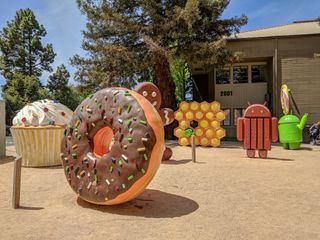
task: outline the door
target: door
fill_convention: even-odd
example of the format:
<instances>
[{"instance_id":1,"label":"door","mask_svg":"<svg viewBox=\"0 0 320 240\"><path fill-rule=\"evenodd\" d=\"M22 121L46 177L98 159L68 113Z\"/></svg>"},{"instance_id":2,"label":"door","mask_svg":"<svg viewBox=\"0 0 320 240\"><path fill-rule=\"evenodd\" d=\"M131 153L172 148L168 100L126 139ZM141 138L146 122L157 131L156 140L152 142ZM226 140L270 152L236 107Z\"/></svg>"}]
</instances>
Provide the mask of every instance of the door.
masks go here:
<instances>
[{"instance_id":1,"label":"door","mask_svg":"<svg viewBox=\"0 0 320 240\"><path fill-rule=\"evenodd\" d=\"M207 101L208 101L209 97L209 81L208 74L196 74L198 75L193 75L193 100L198 102Z\"/></svg>"}]
</instances>

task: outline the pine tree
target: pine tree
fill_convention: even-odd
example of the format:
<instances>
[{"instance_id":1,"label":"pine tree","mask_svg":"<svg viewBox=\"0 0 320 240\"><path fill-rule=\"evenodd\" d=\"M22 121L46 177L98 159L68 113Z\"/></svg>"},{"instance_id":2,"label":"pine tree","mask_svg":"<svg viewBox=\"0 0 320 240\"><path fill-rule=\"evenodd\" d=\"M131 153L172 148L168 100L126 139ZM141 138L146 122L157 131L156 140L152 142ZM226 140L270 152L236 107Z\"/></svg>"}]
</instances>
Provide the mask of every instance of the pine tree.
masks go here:
<instances>
[{"instance_id":1,"label":"pine tree","mask_svg":"<svg viewBox=\"0 0 320 240\"><path fill-rule=\"evenodd\" d=\"M6 102L6 118L7 124L11 124L12 119L15 115L17 110L20 110L26 103L50 97L47 91L42 85L39 79L43 71L52 71L51 65L54 61L55 55L51 44L43 45L42 42L42 38L46 36L46 31L43 25L40 25L31 9L22 9L17 11L13 21L7 22L7 26L0 31L0 72L6 80L6 83L3 87L3 97Z\"/></svg>"},{"instance_id":2,"label":"pine tree","mask_svg":"<svg viewBox=\"0 0 320 240\"><path fill-rule=\"evenodd\" d=\"M43 25L40 25L31 9L22 9L17 11L13 21L7 22L7 26L0 31L0 73L7 79L12 79L15 73L20 73L27 76L33 76L40 77L43 71L52 71L51 65L54 61L55 55L51 44L43 45L42 42L42 38L46 36L46 31Z\"/></svg>"},{"instance_id":3,"label":"pine tree","mask_svg":"<svg viewBox=\"0 0 320 240\"><path fill-rule=\"evenodd\" d=\"M69 77L70 79L70 74L66 68L62 63L61 65L57 67L56 72L49 76L49 79L47 83L47 87L53 97L59 100L59 98L64 97L61 95L64 95L64 90L68 87Z\"/></svg>"},{"instance_id":4,"label":"pine tree","mask_svg":"<svg viewBox=\"0 0 320 240\"><path fill-rule=\"evenodd\" d=\"M76 78L83 89L94 91L104 87L116 85L130 87L136 84L136 82L149 80L151 75L162 94L162 107L176 108L175 85L170 73L170 60L181 59L191 66L195 63L205 67L223 63L230 56L225 47L225 38L234 33L239 32L239 28L246 23L247 19L245 16L222 19L221 15L228 5L230 0L135 0L131 1L123 0L77 0L80 11L87 16L87 29L83 31L84 37L82 48L88 52L87 57L74 56L71 63L78 68ZM173 125L166 127L166 134L169 139L173 136Z\"/></svg>"},{"instance_id":5,"label":"pine tree","mask_svg":"<svg viewBox=\"0 0 320 240\"><path fill-rule=\"evenodd\" d=\"M69 82L70 74L64 65L63 64L59 66L58 66L56 70L53 74L49 76L49 79L47 85L47 89L49 90L51 97L52 98L69 107L70 109L75 110L75 109L80 102L81 100L81 96L75 87L69 85Z\"/></svg>"},{"instance_id":6,"label":"pine tree","mask_svg":"<svg viewBox=\"0 0 320 240\"><path fill-rule=\"evenodd\" d=\"M21 73L15 73L12 77L6 84L3 88L3 97L6 103L6 123L11 126L13 117L15 116L17 111L24 107L27 103L42 99L48 98L49 96L48 92L40 86L38 79L34 76L27 76Z\"/></svg>"},{"instance_id":7,"label":"pine tree","mask_svg":"<svg viewBox=\"0 0 320 240\"><path fill-rule=\"evenodd\" d=\"M132 1L116 0L77 0L79 8L87 18L87 28L84 33L83 49L88 52L88 57L73 56L72 63L79 68L76 77L82 87L93 91L108 86L118 85L130 87L138 81L144 81L150 79L150 72L153 77L155 83L161 91L163 96L163 106L176 108L175 85L170 75L170 68L169 63L170 59L183 59L190 67L194 62L205 66L223 62L228 56L224 43L224 38L239 31L239 27L245 24L247 20L245 16L226 19L220 18L223 12L229 4L229 0L136 0Z\"/></svg>"},{"instance_id":8,"label":"pine tree","mask_svg":"<svg viewBox=\"0 0 320 240\"><path fill-rule=\"evenodd\" d=\"M175 61L171 61L170 64L170 68L171 76L175 84L176 89L175 90L175 96L178 103L182 102L180 101L185 101L187 97L187 95L191 95L192 89L192 83L191 74L188 66L185 62L180 59L176 59Z\"/></svg>"}]
</instances>

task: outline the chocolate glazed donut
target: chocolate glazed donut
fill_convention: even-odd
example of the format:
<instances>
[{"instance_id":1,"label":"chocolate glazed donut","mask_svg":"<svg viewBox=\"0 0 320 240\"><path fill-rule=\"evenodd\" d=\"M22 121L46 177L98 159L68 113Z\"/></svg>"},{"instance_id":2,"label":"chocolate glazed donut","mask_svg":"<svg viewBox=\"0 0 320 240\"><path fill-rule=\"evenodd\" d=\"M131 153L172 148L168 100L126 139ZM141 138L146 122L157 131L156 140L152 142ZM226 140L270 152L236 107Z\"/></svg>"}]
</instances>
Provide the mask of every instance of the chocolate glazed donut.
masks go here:
<instances>
[{"instance_id":1,"label":"chocolate glazed donut","mask_svg":"<svg viewBox=\"0 0 320 240\"><path fill-rule=\"evenodd\" d=\"M119 204L131 200L141 193L152 179L160 164L164 149L164 132L161 118L154 107L141 95L133 91L121 88L103 89L83 101L76 109L70 124L65 130L65 136L62 142L62 151L61 155L66 177L73 190L84 200L92 203L106 205Z\"/></svg>"}]
</instances>

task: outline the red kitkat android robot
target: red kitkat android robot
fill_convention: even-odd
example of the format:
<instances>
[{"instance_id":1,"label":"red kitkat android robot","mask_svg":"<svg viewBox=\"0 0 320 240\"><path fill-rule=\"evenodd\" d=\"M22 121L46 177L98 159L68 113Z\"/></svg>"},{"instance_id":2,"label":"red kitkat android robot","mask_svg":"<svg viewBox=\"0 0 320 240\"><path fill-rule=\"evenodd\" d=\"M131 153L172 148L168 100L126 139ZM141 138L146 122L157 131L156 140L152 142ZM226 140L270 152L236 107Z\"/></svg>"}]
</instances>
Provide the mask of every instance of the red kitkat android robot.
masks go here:
<instances>
[{"instance_id":1,"label":"red kitkat android robot","mask_svg":"<svg viewBox=\"0 0 320 240\"><path fill-rule=\"evenodd\" d=\"M237 137L238 141L244 141L243 147L247 150L247 156L251 158L255 157L255 151L258 150L260 158L267 158L267 151L271 149L271 141L275 143L278 139L278 127L277 129L278 122L277 118L271 117L271 113L269 109L265 105L259 104L253 104L248 107L245 111L243 117L237 119Z\"/></svg>"}]
</instances>

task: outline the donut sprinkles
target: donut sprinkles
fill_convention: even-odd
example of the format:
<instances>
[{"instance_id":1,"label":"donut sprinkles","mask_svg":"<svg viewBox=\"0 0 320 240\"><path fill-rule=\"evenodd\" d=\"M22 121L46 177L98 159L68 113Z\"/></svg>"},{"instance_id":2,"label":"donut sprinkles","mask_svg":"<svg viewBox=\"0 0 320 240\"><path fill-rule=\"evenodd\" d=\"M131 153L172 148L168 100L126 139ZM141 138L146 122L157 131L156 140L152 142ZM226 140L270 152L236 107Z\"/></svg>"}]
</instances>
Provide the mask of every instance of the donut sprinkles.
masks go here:
<instances>
[{"instance_id":1,"label":"donut sprinkles","mask_svg":"<svg viewBox=\"0 0 320 240\"><path fill-rule=\"evenodd\" d=\"M92 203L106 205L118 204L132 199L142 192L146 186L152 179L160 164L164 148L164 141L163 124L160 117L156 111L146 99L137 93L123 88L111 88L102 90L84 100L76 109L70 124L65 130L61 148L61 156L66 177L72 189L77 193L80 198Z\"/></svg>"}]
</instances>

